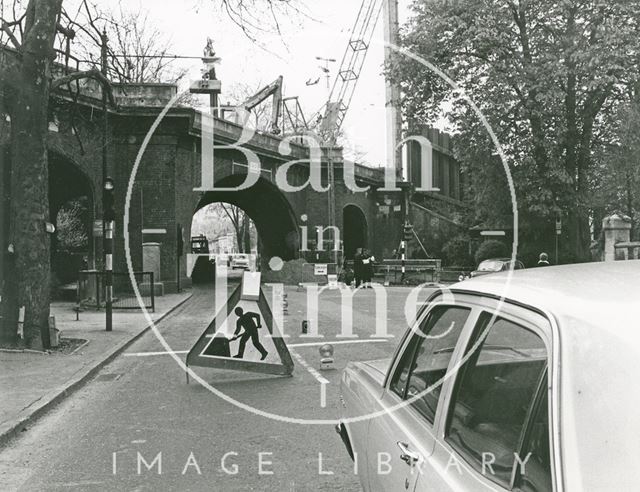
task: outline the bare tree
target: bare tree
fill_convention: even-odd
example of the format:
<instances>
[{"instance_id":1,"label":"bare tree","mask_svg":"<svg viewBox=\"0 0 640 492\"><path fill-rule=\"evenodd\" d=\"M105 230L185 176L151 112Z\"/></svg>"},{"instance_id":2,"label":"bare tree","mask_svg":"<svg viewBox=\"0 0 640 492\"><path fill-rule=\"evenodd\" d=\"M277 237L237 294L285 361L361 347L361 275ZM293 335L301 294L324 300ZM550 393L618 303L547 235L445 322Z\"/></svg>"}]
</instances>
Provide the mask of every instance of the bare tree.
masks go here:
<instances>
[{"instance_id":1,"label":"bare tree","mask_svg":"<svg viewBox=\"0 0 640 492\"><path fill-rule=\"evenodd\" d=\"M242 31L246 36L254 42L259 43L258 36L262 33L272 32L281 33L281 19L292 18L301 14L306 15L302 10L301 0L208 0L208 2L227 14L227 15Z\"/></svg>"},{"instance_id":2,"label":"bare tree","mask_svg":"<svg viewBox=\"0 0 640 492\"><path fill-rule=\"evenodd\" d=\"M103 35L106 35L107 73L110 79L123 83L139 83L158 82L177 83L187 74L186 69L175 68L176 56L170 53L171 38L151 24L146 10L126 10L121 2L115 10L109 10L83 0L77 16L73 18L63 10L63 17L78 33L74 43L83 61L93 66L101 66L101 46L103 42Z\"/></svg>"},{"instance_id":3,"label":"bare tree","mask_svg":"<svg viewBox=\"0 0 640 492\"><path fill-rule=\"evenodd\" d=\"M250 230L251 220L243 210L236 206L223 203L219 204L233 225L240 254L241 253L251 253Z\"/></svg>"}]
</instances>

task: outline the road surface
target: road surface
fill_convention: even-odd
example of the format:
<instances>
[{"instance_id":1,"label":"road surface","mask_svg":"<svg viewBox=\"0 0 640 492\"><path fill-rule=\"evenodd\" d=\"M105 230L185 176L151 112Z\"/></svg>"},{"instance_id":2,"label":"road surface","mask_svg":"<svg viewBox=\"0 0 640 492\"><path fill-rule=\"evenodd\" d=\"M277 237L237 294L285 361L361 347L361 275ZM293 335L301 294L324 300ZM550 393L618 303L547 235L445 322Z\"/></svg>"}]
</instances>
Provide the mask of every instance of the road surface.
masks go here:
<instances>
[{"instance_id":1,"label":"road surface","mask_svg":"<svg viewBox=\"0 0 640 492\"><path fill-rule=\"evenodd\" d=\"M342 443L331 425L307 425L274 420L237 407L194 382L187 384L184 372L159 342L154 333L149 332L77 392L68 398L0 452L0 481L2 490L46 491L79 490L85 491L204 490L236 491L255 490L299 491L306 490L359 490L358 479ZM196 367L196 372L216 389L245 404L265 412L296 419L335 419L338 414L338 388L341 369L351 360L366 360L390 357L405 327L404 304L409 288L387 289L389 333L395 337L385 341L371 341L375 330L375 308L381 306L372 289L360 292L354 300L354 332L358 340L335 338L339 331L341 302L339 290L321 294L319 326L324 339L300 339L300 325L305 316L305 294L289 289L289 315L285 319L285 331L295 364L293 377L285 378ZM213 317L212 287L195 287L193 297L159 324L158 329L181 359ZM319 366L318 342L335 341L335 370L322 372L321 377L329 381L323 397L316 370ZM424 289L422 299L430 292Z\"/></svg>"}]
</instances>

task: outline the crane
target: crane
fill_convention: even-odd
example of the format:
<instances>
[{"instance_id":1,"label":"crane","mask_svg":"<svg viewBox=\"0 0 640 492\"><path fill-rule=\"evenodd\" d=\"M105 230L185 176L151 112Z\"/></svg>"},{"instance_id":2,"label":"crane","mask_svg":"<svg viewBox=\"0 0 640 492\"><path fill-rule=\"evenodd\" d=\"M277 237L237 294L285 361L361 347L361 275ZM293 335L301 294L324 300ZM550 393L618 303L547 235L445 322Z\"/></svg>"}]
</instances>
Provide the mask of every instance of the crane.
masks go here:
<instances>
[{"instance_id":1,"label":"crane","mask_svg":"<svg viewBox=\"0 0 640 492\"><path fill-rule=\"evenodd\" d=\"M341 63L328 100L324 107L323 113L319 118L319 133L324 142L330 144L335 144L337 138L345 118L355 91L375 28L385 0L363 0L354 25L351 32Z\"/></svg>"},{"instance_id":2,"label":"crane","mask_svg":"<svg viewBox=\"0 0 640 492\"><path fill-rule=\"evenodd\" d=\"M271 96L273 96L271 122L271 133L278 135L282 131L278 124L280 118L283 98L282 96L283 76L279 76L276 80L266 86L238 106L248 112L253 109Z\"/></svg>"}]
</instances>

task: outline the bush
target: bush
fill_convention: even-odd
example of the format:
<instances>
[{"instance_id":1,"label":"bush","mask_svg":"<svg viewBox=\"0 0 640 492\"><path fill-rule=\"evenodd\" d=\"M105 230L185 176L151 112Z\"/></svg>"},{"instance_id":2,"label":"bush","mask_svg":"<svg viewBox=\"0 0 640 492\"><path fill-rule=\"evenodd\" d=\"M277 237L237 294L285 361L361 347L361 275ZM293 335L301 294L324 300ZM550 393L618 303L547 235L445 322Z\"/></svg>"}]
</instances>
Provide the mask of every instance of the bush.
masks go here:
<instances>
[{"instance_id":1,"label":"bush","mask_svg":"<svg viewBox=\"0 0 640 492\"><path fill-rule=\"evenodd\" d=\"M503 242L496 240L487 240L480 245L475 254L475 259L476 265L483 261L487 259L505 257L510 256L507 246Z\"/></svg>"}]
</instances>

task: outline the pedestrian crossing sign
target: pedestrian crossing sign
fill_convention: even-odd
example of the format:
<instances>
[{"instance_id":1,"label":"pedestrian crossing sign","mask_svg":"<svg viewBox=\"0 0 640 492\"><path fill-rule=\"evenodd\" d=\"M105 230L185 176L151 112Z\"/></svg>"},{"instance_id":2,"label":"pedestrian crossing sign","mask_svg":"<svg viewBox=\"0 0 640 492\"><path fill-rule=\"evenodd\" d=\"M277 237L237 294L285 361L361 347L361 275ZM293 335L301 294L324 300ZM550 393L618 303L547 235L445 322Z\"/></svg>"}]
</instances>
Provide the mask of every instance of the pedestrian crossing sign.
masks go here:
<instances>
[{"instance_id":1,"label":"pedestrian crossing sign","mask_svg":"<svg viewBox=\"0 0 640 492\"><path fill-rule=\"evenodd\" d=\"M275 320L260 283L260 273L245 272L241 283L230 296L225 306L219 311L189 352L186 359L187 366L196 366L279 375L291 375L293 368L293 361L282 336L282 331Z\"/></svg>"}]
</instances>

